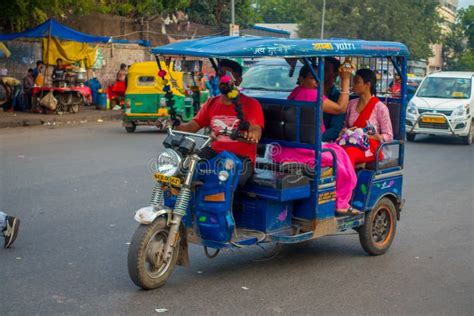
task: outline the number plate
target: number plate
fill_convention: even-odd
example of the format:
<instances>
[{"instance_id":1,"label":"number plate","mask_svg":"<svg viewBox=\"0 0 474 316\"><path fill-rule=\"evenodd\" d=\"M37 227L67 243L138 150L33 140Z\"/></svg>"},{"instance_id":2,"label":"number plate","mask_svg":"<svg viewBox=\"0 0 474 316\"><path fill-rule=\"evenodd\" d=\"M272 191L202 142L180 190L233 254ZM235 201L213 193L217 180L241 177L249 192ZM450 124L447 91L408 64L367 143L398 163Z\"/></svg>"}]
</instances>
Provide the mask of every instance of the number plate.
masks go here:
<instances>
[{"instance_id":1,"label":"number plate","mask_svg":"<svg viewBox=\"0 0 474 316\"><path fill-rule=\"evenodd\" d=\"M155 179L163 183L169 183L174 186L180 186L181 184L181 179L180 179L176 177L171 177L167 176L157 173L155 173L154 176Z\"/></svg>"},{"instance_id":2,"label":"number plate","mask_svg":"<svg viewBox=\"0 0 474 316\"><path fill-rule=\"evenodd\" d=\"M421 119L422 122L427 123L438 123L443 124L441 123L446 123L446 119L444 117L438 116L423 116Z\"/></svg>"}]
</instances>

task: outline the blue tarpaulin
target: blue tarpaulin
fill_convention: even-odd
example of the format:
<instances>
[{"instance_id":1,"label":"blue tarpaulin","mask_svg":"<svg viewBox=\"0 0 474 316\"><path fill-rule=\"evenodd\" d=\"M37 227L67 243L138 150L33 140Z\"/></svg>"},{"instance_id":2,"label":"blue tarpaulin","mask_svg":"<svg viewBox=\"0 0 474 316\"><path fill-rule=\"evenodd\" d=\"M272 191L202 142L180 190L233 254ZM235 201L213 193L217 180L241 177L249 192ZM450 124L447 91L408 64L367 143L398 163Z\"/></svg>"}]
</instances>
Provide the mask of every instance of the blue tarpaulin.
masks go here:
<instances>
[{"instance_id":1,"label":"blue tarpaulin","mask_svg":"<svg viewBox=\"0 0 474 316\"><path fill-rule=\"evenodd\" d=\"M17 33L4 34L0 34L0 41L8 41L13 40L19 38L42 38L51 36L63 40L74 41L84 43L100 43L98 42L106 43L111 41L111 37L97 36L82 33L66 26L53 19L48 19L46 22L26 31Z\"/></svg>"}]
</instances>

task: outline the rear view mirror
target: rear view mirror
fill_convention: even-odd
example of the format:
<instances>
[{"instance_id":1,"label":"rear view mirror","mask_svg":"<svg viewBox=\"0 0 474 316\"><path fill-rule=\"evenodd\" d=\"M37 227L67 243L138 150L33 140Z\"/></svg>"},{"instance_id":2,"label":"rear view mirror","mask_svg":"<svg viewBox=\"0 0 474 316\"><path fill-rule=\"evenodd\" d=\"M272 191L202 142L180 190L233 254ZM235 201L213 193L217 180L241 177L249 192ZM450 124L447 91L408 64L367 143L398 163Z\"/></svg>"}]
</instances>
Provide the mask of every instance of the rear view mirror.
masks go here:
<instances>
[{"instance_id":1,"label":"rear view mirror","mask_svg":"<svg viewBox=\"0 0 474 316\"><path fill-rule=\"evenodd\" d=\"M201 72L203 63L201 60L175 60L173 64L173 70L179 72Z\"/></svg>"}]
</instances>

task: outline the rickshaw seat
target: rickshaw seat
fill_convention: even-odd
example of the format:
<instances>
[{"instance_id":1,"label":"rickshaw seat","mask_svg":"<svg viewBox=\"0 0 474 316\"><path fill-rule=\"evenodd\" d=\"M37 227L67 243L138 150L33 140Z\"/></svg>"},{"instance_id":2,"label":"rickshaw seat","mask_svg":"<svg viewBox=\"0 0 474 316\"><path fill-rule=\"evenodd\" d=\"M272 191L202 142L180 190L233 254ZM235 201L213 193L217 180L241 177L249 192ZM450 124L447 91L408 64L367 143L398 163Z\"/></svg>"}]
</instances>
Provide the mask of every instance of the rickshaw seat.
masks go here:
<instances>
[{"instance_id":1,"label":"rickshaw seat","mask_svg":"<svg viewBox=\"0 0 474 316\"><path fill-rule=\"evenodd\" d=\"M303 175L308 177L312 180L314 177L314 173L313 169L309 168L304 164L296 162L284 163L282 164L266 162L262 161L257 158L257 163L256 165L257 169L270 171L279 173L283 173L295 175ZM333 175L333 167L322 167L320 173L321 171L321 178L329 177Z\"/></svg>"}]
</instances>

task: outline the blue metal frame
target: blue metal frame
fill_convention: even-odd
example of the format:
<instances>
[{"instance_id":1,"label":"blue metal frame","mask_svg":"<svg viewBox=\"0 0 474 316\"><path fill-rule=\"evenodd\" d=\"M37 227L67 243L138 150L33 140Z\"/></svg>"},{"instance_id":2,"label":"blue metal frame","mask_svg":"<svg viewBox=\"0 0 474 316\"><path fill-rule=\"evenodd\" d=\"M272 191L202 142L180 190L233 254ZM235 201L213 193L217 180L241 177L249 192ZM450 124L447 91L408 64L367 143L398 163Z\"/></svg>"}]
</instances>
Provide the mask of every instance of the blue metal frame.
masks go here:
<instances>
[{"instance_id":1,"label":"blue metal frame","mask_svg":"<svg viewBox=\"0 0 474 316\"><path fill-rule=\"evenodd\" d=\"M301 127L301 107L316 107L314 113L315 127L314 144L301 143L301 130L297 128L295 141L284 141L268 139L262 139L262 143L276 142L284 146L310 149L315 150L315 176L310 185L289 189L281 190L256 186L248 186L249 192L241 192L256 197L255 203L259 203L258 198L266 199L270 202L285 205L294 205L295 211L297 203L293 204L293 200L302 198L299 210L303 210L306 220L323 220L333 217L328 210L333 205L327 202L319 204L320 193L332 193L335 187L327 184L334 182L337 171L336 153L330 149L322 149L322 139L321 126L325 56L354 56L388 58L400 74L402 81L400 99L390 98L390 102L400 103L400 138L404 137L407 100L407 59L409 54L405 45L399 43L344 40L322 40L310 39L298 40L275 38L247 37L208 37L200 39L175 43L153 49L152 53L170 56L191 56L212 58L245 57L253 58L271 57L302 58L305 64L318 66L317 72L310 66L311 73L318 82L318 98L313 102L306 102L259 98L259 102L283 106L296 106L296 125ZM404 139L399 139L389 143L384 143L377 149L375 165L375 170L364 170L359 173L359 182L367 184L366 190L358 190L353 197L364 211L370 210L382 197L388 196L400 202L403 178L401 173L404 163ZM237 246L226 240L234 226L234 219L228 214L224 217L216 218L220 221L226 221L226 227L215 228L216 234L222 238L203 239L202 244L209 247L219 248ZM314 238L313 231L290 236L286 231L292 227L281 226L281 230L268 232L267 241L286 243L294 243ZM380 150L387 146L399 146L398 166L381 170L378 158ZM321 156L323 152L331 152L334 172L333 177L321 178ZM365 217L359 216L337 220L337 230L341 231L362 225ZM211 232L214 214L209 213L209 219L200 218L201 223L192 223L192 219L187 217L185 221L186 226L201 226L202 234L205 228ZM206 214L208 205L202 205L200 209L201 214ZM226 200L233 189L229 186L226 186ZM241 242L251 244L254 239L250 239ZM269 220L272 227L280 227ZM226 158L238 159L229 154ZM206 184L211 189L212 183Z\"/></svg>"}]
</instances>

